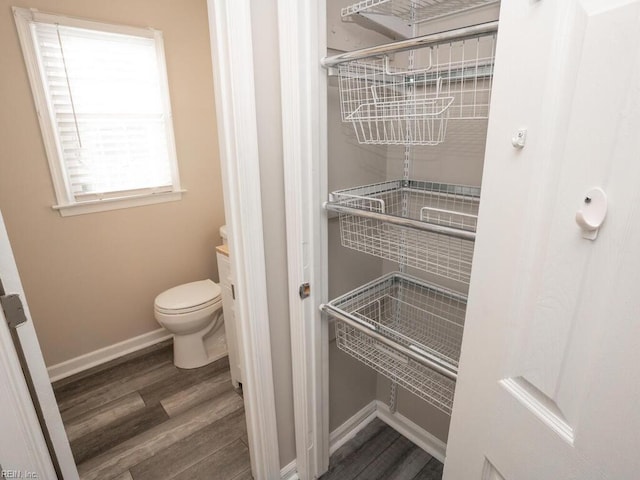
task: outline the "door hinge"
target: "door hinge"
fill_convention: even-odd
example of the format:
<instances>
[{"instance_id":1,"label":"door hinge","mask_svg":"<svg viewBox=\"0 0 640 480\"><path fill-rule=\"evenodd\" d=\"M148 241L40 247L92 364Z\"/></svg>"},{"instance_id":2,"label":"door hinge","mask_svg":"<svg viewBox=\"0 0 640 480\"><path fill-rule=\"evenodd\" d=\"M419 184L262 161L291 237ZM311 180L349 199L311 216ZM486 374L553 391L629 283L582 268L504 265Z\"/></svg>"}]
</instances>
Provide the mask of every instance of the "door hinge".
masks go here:
<instances>
[{"instance_id":1,"label":"door hinge","mask_svg":"<svg viewBox=\"0 0 640 480\"><path fill-rule=\"evenodd\" d=\"M20 325L27 322L27 320L22 303L18 294L12 294L8 295L4 295L0 296L0 301L8 326L13 329L17 328Z\"/></svg>"},{"instance_id":2,"label":"door hinge","mask_svg":"<svg viewBox=\"0 0 640 480\"><path fill-rule=\"evenodd\" d=\"M235 300L235 291L234 284L231 284L231 287L232 299Z\"/></svg>"},{"instance_id":3,"label":"door hinge","mask_svg":"<svg viewBox=\"0 0 640 480\"><path fill-rule=\"evenodd\" d=\"M301 284L299 288L299 295L301 299L304 299L310 296L311 290L310 283L306 282L302 284Z\"/></svg>"}]
</instances>

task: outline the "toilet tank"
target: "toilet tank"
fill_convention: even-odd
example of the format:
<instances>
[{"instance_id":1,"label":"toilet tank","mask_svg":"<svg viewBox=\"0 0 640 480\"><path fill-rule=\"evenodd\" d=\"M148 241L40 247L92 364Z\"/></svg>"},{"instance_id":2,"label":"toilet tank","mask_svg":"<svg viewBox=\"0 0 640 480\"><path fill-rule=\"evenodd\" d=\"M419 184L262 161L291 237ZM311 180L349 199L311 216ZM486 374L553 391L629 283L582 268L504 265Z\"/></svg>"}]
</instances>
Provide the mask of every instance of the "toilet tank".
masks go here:
<instances>
[{"instance_id":1,"label":"toilet tank","mask_svg":"<svg viewBox=\"0 0 640 480\"><path fill-rule=\"evenodd\" d=\"M226 225L224 225L220 227L219 232L220 236L222 239L223 246L228 244L227 231Z\"/></svg>"}]
</instances>

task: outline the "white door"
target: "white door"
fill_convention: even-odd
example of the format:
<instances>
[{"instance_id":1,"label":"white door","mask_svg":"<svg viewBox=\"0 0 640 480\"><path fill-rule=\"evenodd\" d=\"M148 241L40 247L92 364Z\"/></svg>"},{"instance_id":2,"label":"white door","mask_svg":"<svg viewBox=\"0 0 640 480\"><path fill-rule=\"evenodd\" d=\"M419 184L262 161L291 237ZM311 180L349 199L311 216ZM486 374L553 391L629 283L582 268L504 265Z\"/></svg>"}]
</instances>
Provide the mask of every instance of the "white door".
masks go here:
<instances>
[{"instance_id":1,"label":"white door","mask_svg":"<svg viewBox=\"0 0 640 480\"><path fill-rule=\"evenodd\" d=\"M506 0L502 2L493 101L488 136L480 216L465 331L444 474L445 480L534 480L595 479L634 480L640 478L640 0ZM609 195L609 213L595 241L584 239L575 221L576 212L585 207L585 193L598 185ZM511 137L519 128L527 128L526 146L520 151L511 145Z\"/></svg>"},{"instance_id":2,"label":"white door","mask_svg":"<svg viewBox=\"0 0 640 480\"><path fill-rule=\"evenodd\" d=\"M0 454L1 478L29 478L52 479L57 478L54 468L28 389L2 308L0 309ZM0 212L0 275L6 294L19 294L28 321L17 327L17 332L28 363L27 367L30 372L43 415L60 468L61 473L65 480L77 479L78 475L49 380L44 362L35 333L2 216Z\"/></svg>"}]
</instances>

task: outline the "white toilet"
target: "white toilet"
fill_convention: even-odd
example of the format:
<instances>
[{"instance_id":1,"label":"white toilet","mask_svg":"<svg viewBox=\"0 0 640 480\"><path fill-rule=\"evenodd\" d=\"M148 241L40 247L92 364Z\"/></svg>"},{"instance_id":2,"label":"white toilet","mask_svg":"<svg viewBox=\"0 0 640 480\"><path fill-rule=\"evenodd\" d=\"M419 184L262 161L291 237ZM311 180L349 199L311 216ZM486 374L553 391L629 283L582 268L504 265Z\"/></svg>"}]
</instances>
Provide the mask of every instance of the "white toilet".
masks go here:
<instances>
[{"instance_id":1,"label":"white toilet","mask_svg":"<svg viewBox=\"0 0 640 480\"><path fill-rule=\"evenodd\" d=\"M165 291L157 296L154 303L154 312L156 320L167 330L174 334L174 363L177 368L190 369L201 367L227 355L227 349L222 308L221 287L210 279L180 285Z\"/></svg>"}]
</instances>

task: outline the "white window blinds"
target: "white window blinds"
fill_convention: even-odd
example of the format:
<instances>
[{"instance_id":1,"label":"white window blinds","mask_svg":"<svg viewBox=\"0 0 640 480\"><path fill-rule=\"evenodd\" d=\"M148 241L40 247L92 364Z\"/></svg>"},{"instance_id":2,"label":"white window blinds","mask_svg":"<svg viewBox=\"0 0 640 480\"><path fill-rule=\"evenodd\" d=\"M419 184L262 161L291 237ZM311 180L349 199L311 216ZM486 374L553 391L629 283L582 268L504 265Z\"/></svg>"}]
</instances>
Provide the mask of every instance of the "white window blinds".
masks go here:
<instances>
[{"instance_id":1,"label":"white window blinds","mask_svg":"<svg viewBox=\"0 0 640 480\"><path fill-rule=\"evenodd\" d=\"M159 68L165 68L159 63L155 39L45 23L32 22L31 29L37 51L41 75L50 110L51 121L57 134L57 146L70 203L148 192L172 191L174 181L172 170L174 166L172 136L168 137L168 129L172 129L169 117L168 94L164 97Z\"/></svg>"}]
</instances>

